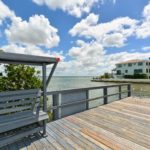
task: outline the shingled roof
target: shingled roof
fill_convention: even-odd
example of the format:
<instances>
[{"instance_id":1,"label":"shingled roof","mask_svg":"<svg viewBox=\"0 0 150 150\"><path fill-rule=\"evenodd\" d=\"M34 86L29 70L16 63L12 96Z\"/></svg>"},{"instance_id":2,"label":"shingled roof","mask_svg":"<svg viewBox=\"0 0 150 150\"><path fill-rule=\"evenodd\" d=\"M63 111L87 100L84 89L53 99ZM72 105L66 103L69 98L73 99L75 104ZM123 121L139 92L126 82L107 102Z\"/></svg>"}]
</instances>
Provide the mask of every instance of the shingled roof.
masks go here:
<instances>
[{"instance_id":1,"label":"shingled roof","mask_svg":"<svg viewBox=\"0 0 150 150\"><path fill-rule=\"evenodd\" d=\"M116 64L125 64L132 63L145 62L150 62L150 60L146 60L138 59L132 59L134 60L130 60L118 63Z\"/></svg>"}]
</instances>

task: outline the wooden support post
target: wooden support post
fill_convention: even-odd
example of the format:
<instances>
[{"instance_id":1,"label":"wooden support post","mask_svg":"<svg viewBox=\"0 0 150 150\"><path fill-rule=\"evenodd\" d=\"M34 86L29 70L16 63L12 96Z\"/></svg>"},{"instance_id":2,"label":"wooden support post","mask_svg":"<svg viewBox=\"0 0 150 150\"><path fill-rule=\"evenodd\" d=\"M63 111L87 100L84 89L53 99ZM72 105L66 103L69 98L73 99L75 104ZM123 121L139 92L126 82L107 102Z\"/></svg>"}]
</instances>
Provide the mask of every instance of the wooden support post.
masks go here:
<instances>
[{"instance_id":1,"label":"wooden support post","mask_svg":"<svg viewBox=\"0 0 150 150\"><path fill-rule=\"evenodd\" d=\"M47 100L46 87L46 65L44 62L43 64L42 70L43 74L43 111L46 112L47 112ZM46 134L46 121L43 121L43 136L47 135Z\"/></svg>"},{"instance_id":2,"label":"wooden support post","mask_svg":"<svg viewBox=\"0 0 150 150\"><path fill-rule=\"evenodd\" d=\"M107 91L107 87L104 87L103 91L104 99L104 104L107 104L108 102Z\"/></svg>"},{"instance_id":3,"label":"wooden support post","mask_svg":"<svg viewBox=\"0 0 150 150\"><path fill-rule=\"evenodd\" d=\"M52 96L53 102L53 106L57 106L59 105L59 94L55 94L53 95ZM53 120L55 120L59 119L59 108L57 107L57 109L54 109L53 112Z\"/></svg>"},{"instance_id":4,"label":"wooden support post","mask_svg":"<svg viewBox=\"0 0 150 150\"><path fill-rule=\"evenodd\" d=\"M51 71L46 82L46 83L47 88L50 81L55 70L58 63L57 61L53 66Z\"/></svg>"},{"instance_id":5,"label":"wooden support post","mask_svg":"<svg viewBox=\"0 0 150 150\"><path fill-rule=\"evenodd\" d=\"M127 88L128 92L128 97L132 96L131 95L131 84L129 84Z\"/></svg>"},{"instance_id":6,"label":"wooden support post","mask_svg":"<svg viewBox=\"0 0 150 150\"><path fill-rule=\"evenodd\" d=\"M86 90L86 99L88 100L89 98L89 90ZM86 110L90 109L89 108L89 102L90 101L86 101Z\"/></svg>"},{"instance_id":7,"label":"wooden support post","mask_svg":"<svg viewBox=\"0 0 150 150\"><path fill-rule=\"evenodd\" d=\"M122 97L122 93L121 95L122 90L121 89L121 85L119 85L119 101Z\"/></svg>"}]
</instances>

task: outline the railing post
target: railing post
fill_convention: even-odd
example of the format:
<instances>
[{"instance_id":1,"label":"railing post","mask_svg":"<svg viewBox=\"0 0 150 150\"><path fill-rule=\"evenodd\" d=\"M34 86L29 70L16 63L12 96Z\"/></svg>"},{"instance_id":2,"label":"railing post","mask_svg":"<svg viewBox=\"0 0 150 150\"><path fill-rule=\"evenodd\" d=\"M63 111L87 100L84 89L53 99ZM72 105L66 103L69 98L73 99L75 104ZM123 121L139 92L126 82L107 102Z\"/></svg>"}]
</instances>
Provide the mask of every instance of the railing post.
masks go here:
<instances>
[{"instance_id":1,"label":"railing post","mask_svg":"<svg viewBox=\"0 0 150 150\"><path fill-rule=\"evenodd\" d=\"M103 91L104 99L104 104L107 104L108 102L107 91L107 87L104 87Z\"/></svg>"},{"instance_id":2,"label":"railing post","mask_svg":"<svg viewBox=\"0 0 150 150\"><path fill-rule=\"evenodd\" d=\"M132 96L131 95L131 84L129 84L127 88L128 90L128 97Z\"/></svg>"},{"instance_id":3,"label":"railing post","mask_svg":"<svg viewBox=\"0 0 150 150\"><path fill-rule=\"evenodd\" d=\"M44 62L42 67L43 79L43 111L47 112L47 99L46 86L46 65ZM46 134L46 120L44 120L43 123L43 136L47 135Z\"/></svg>"},{"instance_id":4,"label":"railing post","mask_svg":"<svg viewBox=\"0 0 150 150\"><path fill-rule=\"evenodd\" d=\"M89 90L86 90L86 99L88 100L89 98ZM90 101L86 101L86 110L90 109L89 108L89 102Z\"/></svg>"},{"instance_id":5,"label":"railing post","mask_svg":"<svg viewBox=\"0 0 150 150\"><path fill-rule=\"evenodd\" d=\"M122 92L121 87L121 85L119 85L119 101L122 97L122 93L120 92Z\"/></svg>"},{"instance_id":6,"label":"railing post","mask_svg":"<svg viewBox=\"0 0 150 150\"><path fill-rule=\"evenodd\" d=\"M53 104L54 107L59 105L59 94L54 94L53 96L52 94ZM55 120L59 119L59 108L58 107L55 109L53 109L53 120Z\"/></svg>"}]
</instances>

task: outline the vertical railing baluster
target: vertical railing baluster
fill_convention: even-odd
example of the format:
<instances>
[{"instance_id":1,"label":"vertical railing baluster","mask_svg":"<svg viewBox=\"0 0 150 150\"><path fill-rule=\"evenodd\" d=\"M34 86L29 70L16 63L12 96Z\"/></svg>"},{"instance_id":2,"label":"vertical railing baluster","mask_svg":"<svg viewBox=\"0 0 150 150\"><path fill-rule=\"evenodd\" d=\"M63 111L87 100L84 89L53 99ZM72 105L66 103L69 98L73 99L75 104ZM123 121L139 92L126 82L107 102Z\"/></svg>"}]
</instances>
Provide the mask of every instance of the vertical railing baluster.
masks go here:
<instances>
[{"instance_id":1,"label":"vertical railing baluster","mask_svg":"<svg viewBox=\"0 0 150 150\"><path fill-rule=\"evenodd\" d=\"M123 86L119 85L119 101L122 97L122 92L121 94L122 90L121 87Z\"/></svg>"},{"instance_id":2,"label":"vertical railing baluster","mask_svg":"<svg viewBox=\"0 0 150 150\"><path fill-rule=\"evenodd\" d=\"M47 112L47 97L46 84L46 65L44 62L42 67L43 79L43 111ZM46 134L46 120L44 120L43 123L43 136L47 135Z\"/></svg>"},{"instance_id":3,"label":"vertical railing baluster","mask_svg":"<svg viewBox=\"0 0 150 150\"><path fill-rule=\"evenodd\" d=\"M88 102L89 96L89 90L86 90L86 101L87 99L86 104L86 110L90 109L89 108L89 100Z\"/></svg>"},{"instance_id":4,"label":"vertical railing baluster","mask_svg":"<svg viewBox=\"0 0 150 150\"><path fill-rule=\"evenodd\" d=\"M127 88L128 92L128 97L132 96L131 95L131 84L129 84Z\"/></svg>"},{"instance_id":5,"label":"vertical railing baluster","mask_svg":"<svg viewBox=\"0 0 150 150\"><path fill-rule=\"evenodd\" d=\"M53 110L53 120L55 120L59 119L59 108L57 106L59 105L59 94L54 94L52 95L53 103L54 108L55 106L58 108L54 109Z\"/></svg>"},{"instance_id":6,"label":"vertical railing baluster","mask_svg":"<svg viewBox=\"0 0 150 150\"><path fill-rule=\"evenodd\" d=\"M107 93L107 87L104 87L103 91L104 99L104 104L108 104L108 99L107 95L108 91Z\"/></svg>"}]
</instances>

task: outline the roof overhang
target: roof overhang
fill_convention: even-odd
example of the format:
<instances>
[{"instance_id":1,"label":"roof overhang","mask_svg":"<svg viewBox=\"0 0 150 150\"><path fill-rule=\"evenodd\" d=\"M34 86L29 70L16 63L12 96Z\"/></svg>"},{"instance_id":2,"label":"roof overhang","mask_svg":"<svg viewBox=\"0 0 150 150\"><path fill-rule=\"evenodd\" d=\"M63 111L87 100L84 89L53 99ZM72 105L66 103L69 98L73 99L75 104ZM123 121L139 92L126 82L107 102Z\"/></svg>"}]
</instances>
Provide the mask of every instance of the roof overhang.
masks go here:
<instances>
[{"instance_id":1,"label":"roof overhang","mask_svg":"<svg viewBox=\"0 0 150 150\"><path fill-rule=\"evenodd\" d=\"M49 64L53 64L59 62L60 60L60 58L54 57L48 57L40 56L30 55L22 54L14 53L0 52L0 63L18 64L23 64L38 65L42 65L44 62L47 66Z\"/></svg>"}]
</instances>

